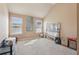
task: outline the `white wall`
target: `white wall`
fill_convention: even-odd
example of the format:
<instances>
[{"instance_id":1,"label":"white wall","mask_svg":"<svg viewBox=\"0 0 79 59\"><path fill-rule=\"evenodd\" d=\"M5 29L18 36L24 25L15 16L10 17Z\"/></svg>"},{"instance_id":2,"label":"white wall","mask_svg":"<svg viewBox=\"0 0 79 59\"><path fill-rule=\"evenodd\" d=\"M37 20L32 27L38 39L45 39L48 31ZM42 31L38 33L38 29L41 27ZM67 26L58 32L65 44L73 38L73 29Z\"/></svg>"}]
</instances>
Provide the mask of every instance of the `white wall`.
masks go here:
<instances>
[{"instance_id":1,"label":"white wall","mask_svg":"<svg viewBox=\"0 0 79 59\"><path fill-rule=\"evenodd\" d=\"M26 15L29 15L30 16L43 18L48 12L51 8L53 5L54 7L54 3L50 4L50 3L43 4L45 3L24 3L26 4L22 3L17 4L19 3L10 3L12 4L8 4L9 11L15 13Z\"/></svg>"},{"instance_id":2,"label":"white wall","mask_svg":"<svg viewBox=\"0 0 79 59\"><path fill-rule=\"evenodd\" d=\"M6 4L0 4L0 39L3 35L4 36L8 37L8 10Z\"/></svg>"}]
</instances>

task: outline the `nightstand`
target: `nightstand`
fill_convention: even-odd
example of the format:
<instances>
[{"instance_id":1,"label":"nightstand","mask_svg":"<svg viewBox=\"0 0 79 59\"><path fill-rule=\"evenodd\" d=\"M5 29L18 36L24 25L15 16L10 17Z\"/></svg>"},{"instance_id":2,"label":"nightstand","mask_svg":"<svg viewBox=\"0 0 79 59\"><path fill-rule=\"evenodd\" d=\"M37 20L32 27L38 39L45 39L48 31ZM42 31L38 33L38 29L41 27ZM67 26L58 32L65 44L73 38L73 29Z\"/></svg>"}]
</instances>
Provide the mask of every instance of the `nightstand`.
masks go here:
<instances>
[{"instance_id":1,"label":"nightstand","mask_svg":"<svg viewBox=\"0 0 79 59\"><path fill-rule=\"evenodd\" d=\"M77 37L75 36L69 36L68 39L68 47L73 49L76 50L77 48Z\"/></svg>"}]
</instances>

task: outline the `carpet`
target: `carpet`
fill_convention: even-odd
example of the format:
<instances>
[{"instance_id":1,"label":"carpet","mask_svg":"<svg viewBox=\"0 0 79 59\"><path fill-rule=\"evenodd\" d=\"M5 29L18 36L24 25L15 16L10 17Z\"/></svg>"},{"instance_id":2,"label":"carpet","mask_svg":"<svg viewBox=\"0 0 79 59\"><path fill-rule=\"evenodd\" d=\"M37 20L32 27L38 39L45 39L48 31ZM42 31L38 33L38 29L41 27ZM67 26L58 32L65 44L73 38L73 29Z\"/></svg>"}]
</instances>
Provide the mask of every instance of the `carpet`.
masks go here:
<instances>
[{"instance_id":1,"label":"carpet","mask_svg":"<svg viewBox=\"0 0 79 59\"><path fill-rule=\"evenodd\" d=\"M27 42L25 41L21 41L17 43L16 49L16 53L14 54L19 55L76 55L77 53L75 50L65 47L61 45L56 44L53 40L48 39L44 38L38 38L40 39L35 39Z\"/></svg>"}]
</instances>

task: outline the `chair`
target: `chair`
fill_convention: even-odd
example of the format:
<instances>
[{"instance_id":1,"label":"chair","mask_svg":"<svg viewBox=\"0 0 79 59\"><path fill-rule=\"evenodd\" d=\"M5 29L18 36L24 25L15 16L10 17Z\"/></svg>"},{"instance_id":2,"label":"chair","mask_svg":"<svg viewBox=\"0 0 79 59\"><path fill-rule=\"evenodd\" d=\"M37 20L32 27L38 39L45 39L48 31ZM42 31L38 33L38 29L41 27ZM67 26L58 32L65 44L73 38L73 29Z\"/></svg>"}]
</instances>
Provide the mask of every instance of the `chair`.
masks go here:
<instances>
[{"instance_id":1,"label":"chair","mask_svg":"<svg viewBox=\"0 0 79 59\"><path fill-rule=\"evenodd\" d=\"M4 55L8 53L10 53L11 56L12 54L12 42L8 40L7 42L6 40L6 43L8 42L8 44L5 44L4 42L1 47L0 45L0 55ZM3 42L5 41L4 39Z\"/></svg>"},{"instance_id":2,"label":"chair","mask_svg":"<svg viewBox=\"0 0 79 59\"><path fill-rule=\"evenodd\" d=\"M11 56L12 54L12 45L9 46L1 47L0 48L0 55L4 55L8 53L10 53Z\"/></svg>"}]
</instances>

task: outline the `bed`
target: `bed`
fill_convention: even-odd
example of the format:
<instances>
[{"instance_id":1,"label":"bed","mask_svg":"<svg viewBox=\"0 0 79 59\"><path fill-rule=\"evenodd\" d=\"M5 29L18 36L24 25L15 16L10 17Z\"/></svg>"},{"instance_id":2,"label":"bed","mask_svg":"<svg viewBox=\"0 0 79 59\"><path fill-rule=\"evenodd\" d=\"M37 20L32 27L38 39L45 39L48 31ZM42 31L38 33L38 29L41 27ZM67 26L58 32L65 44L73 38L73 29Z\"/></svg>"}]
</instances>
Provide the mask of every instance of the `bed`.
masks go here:
<instances>
[{"instance_id":1,"label":"bed","mask_svg":"<svg viewBox=\"0 0 79 59\"><path fill-rule=\"evenodd\" d=\"M55 37L60 37L60 23L47 23L46 30L46 35L49 37L53 38L55 41Z\"/></svg>"}]
</instances>

